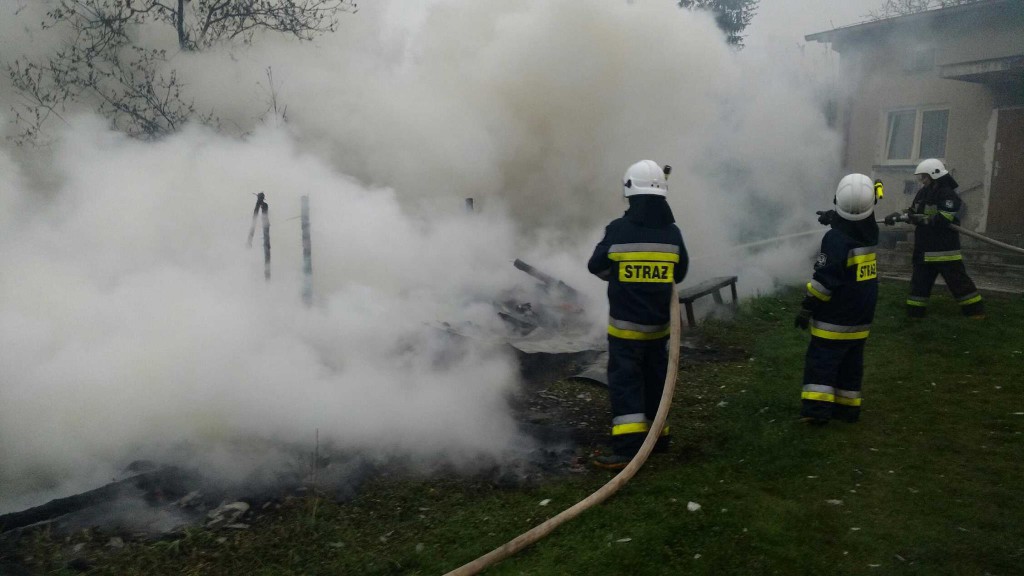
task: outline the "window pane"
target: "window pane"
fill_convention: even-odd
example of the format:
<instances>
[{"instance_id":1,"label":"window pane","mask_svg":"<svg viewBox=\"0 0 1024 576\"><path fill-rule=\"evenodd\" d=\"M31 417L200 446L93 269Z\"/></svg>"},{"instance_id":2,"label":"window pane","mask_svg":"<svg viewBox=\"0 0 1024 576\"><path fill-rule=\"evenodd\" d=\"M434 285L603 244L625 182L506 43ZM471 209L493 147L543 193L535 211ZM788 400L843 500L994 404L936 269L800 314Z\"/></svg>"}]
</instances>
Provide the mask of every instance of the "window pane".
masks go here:
<instances>
[{"instance_id":1,"label":"window pane","mask_svg":"<svg viewBox=\"0 0 1024 576\"><path fill-rule=\"evenodd\" d=\"M888 160L910 159L913 142L913 135L916 116L916 110L893 112L889 113L887 144L887 156Z\"/></svg>"},{"instance_id":2,"label":"window pane","mask_svg":"<svg viewBox=\"0 0 1024 576\"><path fill-rule=\"evenodd\" d=\"M920 158L941 158L945 157L945 151L949 110L936 110L934 111L928 111L923 113L922 124Z\"/></svg>"}]
</instances>

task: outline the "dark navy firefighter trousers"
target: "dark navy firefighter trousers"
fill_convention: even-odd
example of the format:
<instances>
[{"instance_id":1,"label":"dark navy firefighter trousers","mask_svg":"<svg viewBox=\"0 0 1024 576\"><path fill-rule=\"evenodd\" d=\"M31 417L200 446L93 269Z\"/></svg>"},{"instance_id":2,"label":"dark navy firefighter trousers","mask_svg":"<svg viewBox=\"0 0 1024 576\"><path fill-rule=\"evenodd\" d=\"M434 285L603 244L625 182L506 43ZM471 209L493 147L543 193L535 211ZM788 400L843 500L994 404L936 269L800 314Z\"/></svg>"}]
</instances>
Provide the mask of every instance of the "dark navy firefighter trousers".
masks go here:
<instances>
[{"instance_id":1,"label":"dark navy firefighter trousers","mask_svg":"<svg viewBox=\"0 0 1024 576\"><path fill-rule=\"evenodd\" d=\"M834 418L845 422L855 422L859 419L861 402L861 391L863 375L863 358L866 339L846 340L834 340L812 336L806 354L802 396L801 416L818 419L827 420Z\"/></svg>"},{"instance_id":2,"label":"dark navy firefighter trousers","mask_svg":"<svg viewBox=\"0 0 1024 576\"><path fill-rule=\"evenodd\" d=\"M611 444L615 454L631 457L638 452L656 415L664 389L669 354L667 337L654 340L630 340L609 336L608 382L613 420ZM667 424L659 437L659 448L667 448L668 436Z\"/></svg>"}]
</instances>

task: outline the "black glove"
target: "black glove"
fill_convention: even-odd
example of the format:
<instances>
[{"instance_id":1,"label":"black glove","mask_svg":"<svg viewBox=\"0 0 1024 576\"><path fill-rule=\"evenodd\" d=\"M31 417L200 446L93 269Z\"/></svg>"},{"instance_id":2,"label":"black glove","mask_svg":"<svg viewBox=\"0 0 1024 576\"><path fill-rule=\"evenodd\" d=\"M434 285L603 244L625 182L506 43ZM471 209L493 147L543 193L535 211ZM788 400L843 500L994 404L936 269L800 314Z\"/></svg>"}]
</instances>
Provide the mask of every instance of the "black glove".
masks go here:
<instances>
[{"instance_id":1,"label":"black glove","mask_svg":"<svg viewBox=\"0 0 1024 576\"><path fill-rule=\"evenodd\" d=\"M830 225L834 220L836 216L835 210L830 210L826 211L817 211L816 213L819 217L818 222L823 225Z\"/></svg>"},{"instance_id":2,"label":"black glove","mask_svg":"<svg viewBox=\"0 0 1024 576\"><path fill-rule=\"evenodd\" d=\"M902 220L902 214L899 212L895 212L885 216L884 221L885 224L891 226L898 222Z\"/></svg>"},{"instance_id":3,"label":"black glove","mask_svg":"<svg viewBox=\"0 0 1024 576\"><path fill-rule=\"evenodd\" d=\"M810 319L811 319L812 311L805 308L801 308L794 320L794 327L804 330L808 330Z\"/></svg>"}]
</instances>

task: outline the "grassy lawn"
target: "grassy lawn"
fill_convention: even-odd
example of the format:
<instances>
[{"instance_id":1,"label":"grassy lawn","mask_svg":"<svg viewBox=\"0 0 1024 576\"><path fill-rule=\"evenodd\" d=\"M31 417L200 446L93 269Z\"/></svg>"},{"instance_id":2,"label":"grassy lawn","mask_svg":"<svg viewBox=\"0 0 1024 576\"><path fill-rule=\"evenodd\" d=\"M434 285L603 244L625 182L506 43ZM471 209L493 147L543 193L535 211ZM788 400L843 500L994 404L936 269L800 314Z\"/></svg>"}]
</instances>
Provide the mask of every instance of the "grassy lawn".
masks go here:
<instances>
[{"instance_id":1,"label":"grassy lawn","mask_svg":"<svg viewBox=\"0 0 1024 576\"><path fill-rule=\"evenodd\" d=\"M1024 323L1024 301L1018 296L989 296L987 320L964 320L947 293L936 292L928 320L908 323L902 310L907 284L886 281L867 350L862 422L810 428L796 422L806 334L791 327L800 292L746 301L736 320L705 324L706 339L719 349L742 349L728 361L697 364L682 371L670 421L677 442L670 455L655 455L626 488L530 549L489 570L489 574L587 575L624 574L834 574L1007 575L1024 573ZM558 477L528 488L498 488L486 482L452 479L374 481L353 501L342 505L318 499L297 500L243 532L193 532L177 541L131 546L120 552L97 551L92 574L440 574L468 562L587 496L612 476L604 471ZM43 567L58 547L42 534L34 552ZM551 388L570 394L587 385L559 382ZM688 512L687 502L699 503L699 511ZM72 573L55 567L48 573Z\"/></svg>"}]
</instances>

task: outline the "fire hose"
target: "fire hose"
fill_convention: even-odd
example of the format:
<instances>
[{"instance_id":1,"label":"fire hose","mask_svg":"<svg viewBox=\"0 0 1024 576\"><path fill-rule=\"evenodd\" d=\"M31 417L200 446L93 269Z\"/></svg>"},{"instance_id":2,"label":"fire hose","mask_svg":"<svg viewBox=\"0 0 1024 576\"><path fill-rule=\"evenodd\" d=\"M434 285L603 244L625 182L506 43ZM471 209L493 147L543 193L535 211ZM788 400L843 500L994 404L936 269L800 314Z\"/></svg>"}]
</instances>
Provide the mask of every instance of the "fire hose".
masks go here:
<instances>
[{"instance_id":1,"label":"fire hose","mask_svg":"<svg viewBox=\"0 0 1024 576\"><path fill-rule=\"evenodd\" d=\"M987 243L1019 254L1024 254L1024 248L1023 248L998 241L975 232L964 229L961 227L950 223L950 227L958 232Z\"/></svg>"},{"instance_id":2,"label":"fire hose","mask_svg":"<svg viewBox=\"0 0 1024 576\"><path fill-rule=\"evenodd\" d=\"M468 576L477 574L488 567L513 555L544 538L561 525L578 516L586 510L608 499L633 477L648 458L665 424L674 391L678 370L680 339L680 311L678 293L672 284L670 319L669 359L663 392L655 418L640 449L628 465L607 483L587 497L571 507L484 555L448 573L444 576Z\"/></svg>"},{"instance_id":3,"label":"fire hose","mask_svg":"<svg viewBox=\"0 0 1024 576\"><path fill-rule=\"evenodd\" d=\"M680 331L680 312L677 292L673 284L670 311L671 324L668 366L664 388L656 416L638 453L623 470L595 492L564 511L469 563L449 572L444 576L471 576L513 555L543 539L561 525L575 518L588 509L608 499L633 477L648 458L665 423L673 394L678 371ZM950 223L952 229L987 243L1024 255L1024 248L1013 246L964 229ZM803 236L817 231L809 231L751 243L742 247L754 246L786 238Z\"/></svg>"},{"instance_id":4,"label":"fire hose","mask_svg":"<svg viewBox=\"0 0 1024 576\"><path fill-rule=\"evenodd\" d=\"M954 224L949 224L948 227L960 233L989 244L1018 254L1024 254L1024 248L1005 243L985 236L979 233L968 230ZM884 223L886 221L882 220L876 222L880 224Z\"/></svg>"}]
</instances>

